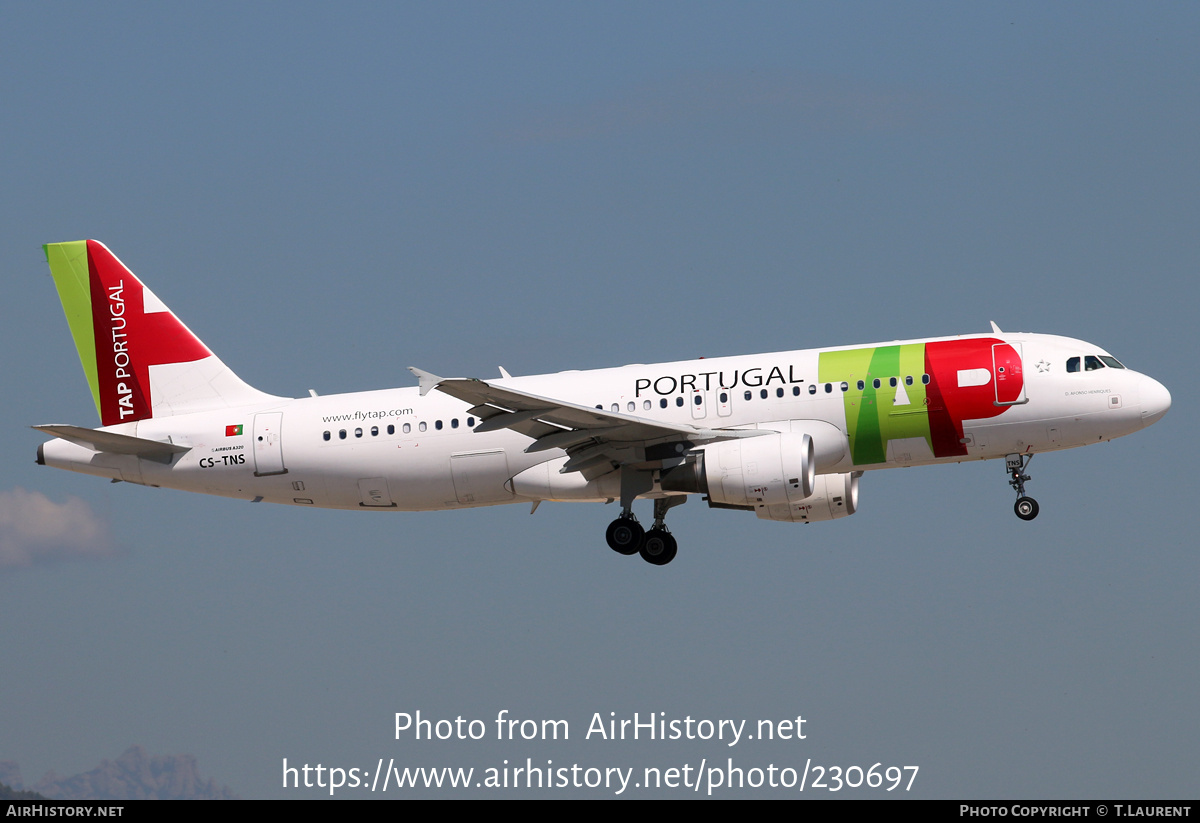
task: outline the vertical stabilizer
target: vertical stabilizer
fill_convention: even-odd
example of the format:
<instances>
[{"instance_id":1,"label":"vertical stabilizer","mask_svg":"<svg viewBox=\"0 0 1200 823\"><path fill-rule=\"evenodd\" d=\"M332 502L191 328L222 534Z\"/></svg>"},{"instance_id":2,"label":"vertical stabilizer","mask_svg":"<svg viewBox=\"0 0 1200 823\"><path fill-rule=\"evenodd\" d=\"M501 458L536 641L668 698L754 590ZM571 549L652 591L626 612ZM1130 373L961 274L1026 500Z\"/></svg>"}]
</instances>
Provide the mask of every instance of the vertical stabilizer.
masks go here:
<instances>
[{"instance_id":1,"label":"vertical stabilizer","mask_svg":"<svg viewBox=\"0 0 1200 823\"><path fill-rule=\"evenodd\" d=\"M276 399L245 384L100 242L89 240L44 245L44 250L103 426L197 411L247 405Z\"/></svg>"}]
</instances>

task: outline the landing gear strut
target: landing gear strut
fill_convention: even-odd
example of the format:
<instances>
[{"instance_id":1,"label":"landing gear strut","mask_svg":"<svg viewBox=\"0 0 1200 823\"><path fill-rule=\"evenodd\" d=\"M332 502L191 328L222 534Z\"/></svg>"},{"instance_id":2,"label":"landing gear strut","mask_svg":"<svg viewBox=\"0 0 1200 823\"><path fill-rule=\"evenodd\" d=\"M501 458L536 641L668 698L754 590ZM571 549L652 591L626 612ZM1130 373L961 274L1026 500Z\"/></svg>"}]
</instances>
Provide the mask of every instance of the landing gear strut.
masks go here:
<instances>
[{"instance_id":1,"label":"landing gear strut","mask_svg":"<svg viewBox=\"0 0 1200 823\"><path fill-rule=\"evenodd\" d=\"M1033 520L1039 514L1039 505L1033 498L1026 496L1024 484L1032 479L1025 471L1034 455L1008 454L1006 458L1006 466L1010 476L1009 483L1018 496L1014 506L1014 510L1018 518L1027 521Z\"/></svg>"}]
</instances>

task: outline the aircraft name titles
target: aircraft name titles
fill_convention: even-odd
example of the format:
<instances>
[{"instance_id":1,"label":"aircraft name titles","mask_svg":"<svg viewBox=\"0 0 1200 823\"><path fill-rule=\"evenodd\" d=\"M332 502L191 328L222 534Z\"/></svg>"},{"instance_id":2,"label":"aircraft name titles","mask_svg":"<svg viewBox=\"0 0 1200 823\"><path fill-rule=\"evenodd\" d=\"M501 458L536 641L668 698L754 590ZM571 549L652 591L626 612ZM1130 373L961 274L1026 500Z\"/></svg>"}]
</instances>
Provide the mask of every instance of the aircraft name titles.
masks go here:
<instances>
[{"instance_id":1,"label":"aircraft name titles","mask_svg":"<svg viewBox=\"0 0 1200 823\"><path fill-rule=\"evenodd\" d=\"M133 376L128 370L130 359L126 337L124 330L128 324L125 316L125 302L123 298L123 280L108 289L109 305L113 346L114 377L118 396L118 407L121 419L133 414L132 389L122 379L128 380Z\"/></svg>"},{"instance_id":2,"label":"aircraft name titles","mask_svg":"<svg viewBox=\"0 0 1200 823\"><path fill-rule=\"evenodd\" d=\"M773 382L784 384L805 383L804 379L796 377L794 364L788 364L786 378L782 366L773 366L768 370L764 367L755 367L743 370L733 369L731 377L723 370L694 374L666 375L655 378L638 378L635 382L635 397L641 397L643 392L656 394L662 396L683 393L689 391L707 391L715 388L732 389L739 385L756 388L769 386Z\"/></svg>"}]
</instances>

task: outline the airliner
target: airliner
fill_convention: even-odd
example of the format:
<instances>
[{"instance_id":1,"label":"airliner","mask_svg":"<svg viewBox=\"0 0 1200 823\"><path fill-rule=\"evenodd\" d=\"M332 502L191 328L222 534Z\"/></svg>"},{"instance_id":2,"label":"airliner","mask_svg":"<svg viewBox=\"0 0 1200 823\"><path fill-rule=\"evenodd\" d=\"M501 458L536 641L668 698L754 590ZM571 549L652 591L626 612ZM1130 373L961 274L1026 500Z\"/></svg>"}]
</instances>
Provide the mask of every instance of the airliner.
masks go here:
<instances>
[{"instance_id":1,"label":"airliner","mask_svg":"<svg viewBox=\"0 0 1200 823\"><path fill-rule=\"evenodd\" d=\"M1095 344L1059 336L1001 331L945 337L523 376L504 371L495 379L445 378L412 366L416 387L292 399L266 394L243 382L99 241L46 244L44 252L100 416L100 428L55 424L33 427L55 438L38 446L39 464L131 483L290 505L363 511L436 510L549 501L620 502L620 513L607 528L606 541L615 552L664 566L676 556L678 544L664 522L669 510L697 494L711 508L752 512L761 519L801 524L840 519L858 511L860 477L870 470L1003 458L1018 518L1032 521L1040 507L1025 491L1032 455L1110 440L1149 427L1168 411L1172 398L1162 383L1130 369ZM632 511L637 499L652 500L653 522L647 531Z\"/></svg>"}]
</instances>

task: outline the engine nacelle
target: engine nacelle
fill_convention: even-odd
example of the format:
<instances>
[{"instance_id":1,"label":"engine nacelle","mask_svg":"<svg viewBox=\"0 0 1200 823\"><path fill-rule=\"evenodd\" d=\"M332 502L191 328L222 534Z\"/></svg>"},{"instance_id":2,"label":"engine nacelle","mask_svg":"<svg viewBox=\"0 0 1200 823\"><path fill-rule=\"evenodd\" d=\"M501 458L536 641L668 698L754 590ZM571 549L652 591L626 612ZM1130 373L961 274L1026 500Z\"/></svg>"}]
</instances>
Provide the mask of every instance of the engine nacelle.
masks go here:
<instances>
[{"instance_id":1,"label":"engine nacelle","mask_svg":"<svg viewBox=\"0 0 1200 823\"><path fill-rule=\"evenodd\" d=\"M813 439L806 433L774 432L767 435L726 441L707 446L703 449L703 472L709 498L712 504L757 510L772 506L788 506L806 499L812 494L816 477Z\"/></svg>"},{"instance_id":2,"label":"engine nacelle","mask_svg":"<svg viewBox=\"0 0 1200 823\"><path fill-rule=\"evenodd\" d=\"M759 518L787 522L809 523L832 520L848 516L857 511L859 472L817 475L813 494L802 501L758 507L754 510Z\"/></svg>"}]
</instances>

